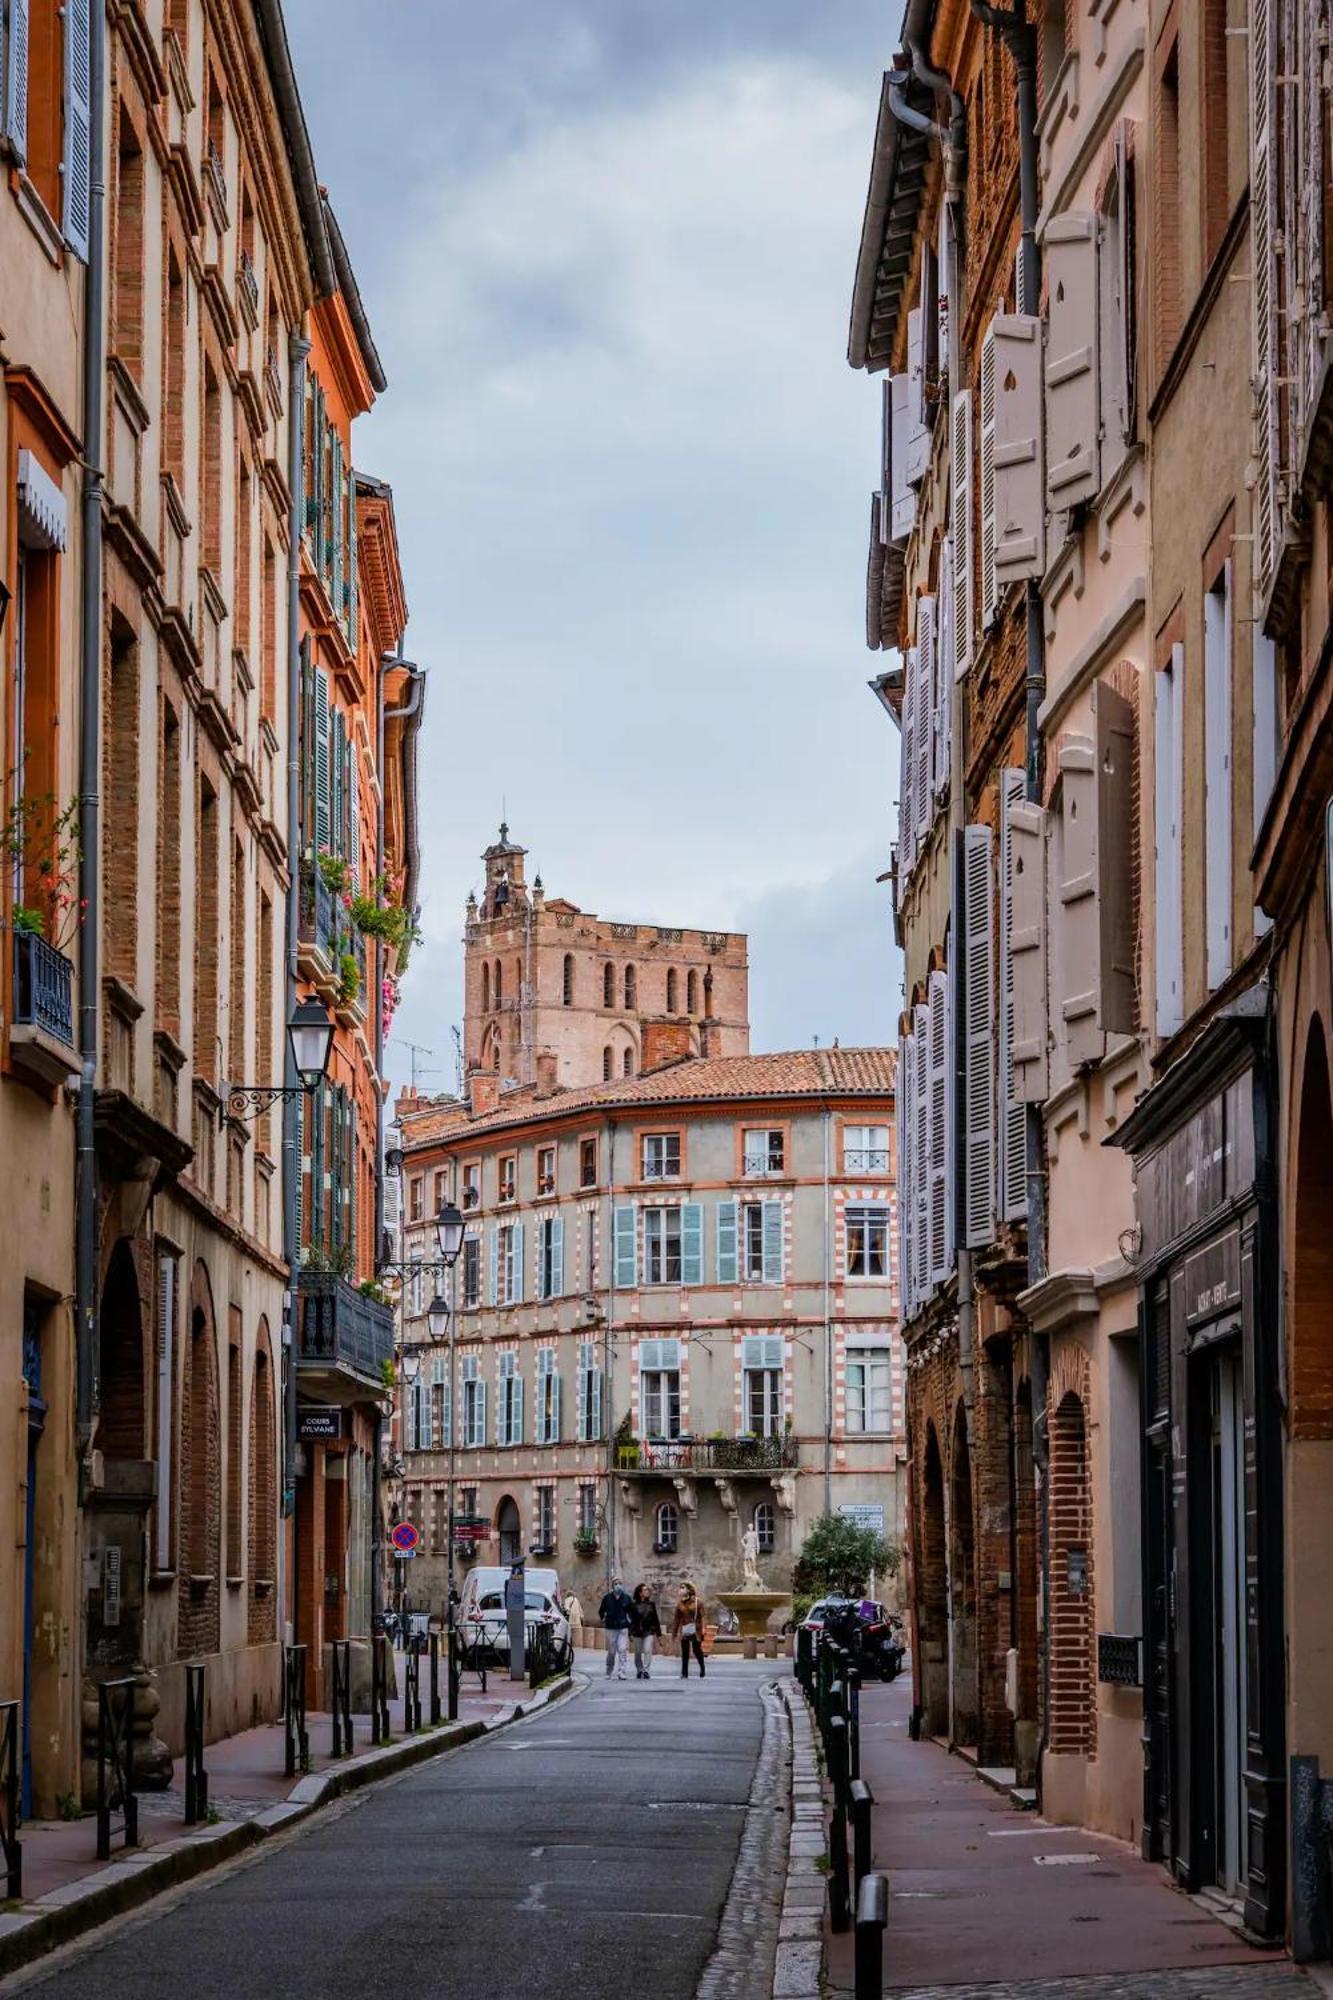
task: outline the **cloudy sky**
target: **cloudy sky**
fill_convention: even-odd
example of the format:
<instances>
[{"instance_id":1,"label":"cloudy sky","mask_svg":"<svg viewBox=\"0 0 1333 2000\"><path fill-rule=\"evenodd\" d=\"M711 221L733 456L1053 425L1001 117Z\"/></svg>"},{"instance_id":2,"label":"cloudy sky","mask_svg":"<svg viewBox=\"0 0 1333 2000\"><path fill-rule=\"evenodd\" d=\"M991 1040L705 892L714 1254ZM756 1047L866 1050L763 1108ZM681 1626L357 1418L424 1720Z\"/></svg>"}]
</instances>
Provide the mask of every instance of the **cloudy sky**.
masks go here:
<instances>
[{"instance_id":1,"label":"cloudy sky","mask_svg":"<svg viewBox=\"0 0 1333 2000\"><path fill-rule=\"evenodd\" d=\"M390 1059L400 1079L415 1041L425 1088L451 1084L450 1029L461 1007L461 907L503 810L549 889L611 918L748 930L756 1048L888 1040L895 1030L897 973L885 890L897 737L868 691L862 603L869 492L876 476L878 387L845 366L848 307L879 89L900 9L881 0L383 0L287 0L288 23L319 165L342 223L391 386L358 435L357 465L393 483L410 606L409 653L431 669L422 777L424 947L414 961Z\"/></svg>"}]
</instances>

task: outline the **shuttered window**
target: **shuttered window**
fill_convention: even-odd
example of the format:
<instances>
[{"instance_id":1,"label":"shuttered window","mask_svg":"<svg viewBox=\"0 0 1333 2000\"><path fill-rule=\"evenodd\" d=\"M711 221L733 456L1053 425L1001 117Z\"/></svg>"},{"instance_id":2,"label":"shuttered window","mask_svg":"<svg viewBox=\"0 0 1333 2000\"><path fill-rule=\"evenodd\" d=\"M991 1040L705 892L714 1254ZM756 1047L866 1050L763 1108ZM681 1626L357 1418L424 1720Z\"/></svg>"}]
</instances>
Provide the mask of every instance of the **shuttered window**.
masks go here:
<instances>
[{"instance_id":1,"label":"shuttered window","mask_svg":"<svg viewBox=\"0 0 1333 2000\"><path fill-rule=\"evenodd\" d=\"M934 1286L944 1282L953 1264L953 1136L951 1072L952 1040L950 1018L950 984L947 974L938 970L929 976L929 1029L926 1079L928 1151L927 1173L928 1257L929 1282Z\"/></svg>"},{"instance_id":2,"label":"shuttered window","mask_svg":"<svg viewBox=\"0 0 1333 2000\"><path fill-rule=\"evenodd\" d=\"M953 608L953 558L951 537L946 536L941 547L936 615L935 653L936 672L935 719L935 743L933 781L936 797L942 797L950 782L952 687L954 671Z\"/></svg>"},{"instance_id":3,"label":"shuttered window","mask_svg":"<svg viewBox=\"0 0 1333 2000\"><path fill-rule=\"evenodd\" d=\"M1044 567L1045 533L1045 502L1042 445L1042 322L1033 315L1001 315L994 322L994 564L997 595L1015 581L1040 577Z\"/></svg>"},{"instance_id":4,"label":"shuttered window","mask_svg":"<svg viewBox=\"0 0 1333 2000\"><path fill-rule=\"evenodd\" d=\"M917 500L915 489L908 483L908 442L910 427L909 399L909 377L905 373L891 377L891 488L892 510L890 535L893 544L900 546L909 538L915 523Z\"/></svg>"},{"instance_id":5,"label":"shuttered window","mask_svg":"<svg viewBox=\"0 0 1333 2000\"><path fill-rule=\"evenodd\" d=\"M917 1048L914 1031L901 1038L897 1104L899 1123L899 1149L898 1201L900 1254L900 1284L904 1310L910 1316L920 1305L917 1272L915 1178L917 1169L915 1115ZM865 1275L864 1268L852 1270L853 1246L852 1216L849 1212L847 1231L848 1275Z\"/></svg>"},{"instance_id":6,"label":"shuttered window","mask_svg":"<svg viewBox=\"0 0 1333 2000\"><path fill-rule=\"evenodd\" d=\"M1098 895L1098 1023L1104 1034L1132 1034L1138 1031L1136 890L1133 847L1137 786L1135 776L1137 724L1134 706L1108 682L1100 682L1092 690L1094 725Z\"/></svg>"},{"instance_id":7,"label":"shuttered window","mask_svg":"<svg viewBox=\"0 0 1333 2000\"><path fill-rule=\"evenodd\" d=\"M916 750L918 731L918 684L916 648L909 646L903 654L903 686L898 858L900 878L905 880L913 869L917 852L915 800Z\"/></svg>"},{"instance_id":8,"label":"shuttered window","mask_svg":"<svg viewBox=\"0 0 1333 2000\"><path fill-rule=\"evenodd\" d=\"M1011 814L1023 799L1026 778L1022 769L1010 768L1001 773L1001 850L1000 873L1001 899L1000 943L999 1084L1001 1120L999 1157L1000 1179L1000 1213L1005 1221L1021 1220L1027 1215L1026 1107L1017 1093L1015 1066L1015 1003L1012 941L1013 925L1014 847L1011 829Z\"/></svg>"},{"instance_id":9,"label":"shuttered window","mask_svg":"<svg viewBox=\"0 0 1333 2000\"><path fill-rule=\"evenodd\" d=\"M602 1376L595 1342L580 1343L579 1355L577 1435L579 1442L597 1442L602 1436Z\"/></svg>"},{"instance_id":10,"label":"shuttered window","mask_svg":"<svg viewBox=\"0 0 1333 2000\"><path fill-rule=\"evenodd\" d=\"M995 337L993 323L983 335L980 366L980 437L979 460L980 499L980 547L981 623L984 630L994 619L999 601L995 557Z\"/></svg>"},{"instance_id":11,"label":"shuttered window","mask_svg":"<svg viewBox=\"0 0 1333 2000\"><path fill-rule=\"evenodd\" d=\"M1276 780L1279 735L1278 682L1275 643L1254 620L1251 625L1252 644L1253 722L1252 784L1253 788L1253 833L1257 839Z\"/></svg>"},{"instance_id":12,"label":"shuttered window","mask_svg":"<svg viewBox=\"0 0 1333 2000\"><path fill-rule=\"evenodd\" d=\"M1262 599L1273 577L1279 531L1277 486L1280 460L1279 430L1280 390L1277 257L1278 164L1274 89L1276 9L1273 0L1251 0L1249 33L1251 118L1250 204L1253 307L1257 463L1253 505L1255 582Z\"/></svg>"},{"instance_id":13,"label":"shuttered window","mask_svg":"<svg viewBox=\"0 0 1333 2000\"><path fill-rule=\"evenodd\" d=\"M16 161L21 166L27 163L27 119L30 41L29 0L7 0L7 24L0 20L0 35L3 39L3 94L4 137Z\"/></svg>"},{"instance_id":14,"label":"shuttered window","mask_svg":"<svg viewBox=\"0 0 1333 2000\"><path fill-rule=\"evenodd\" d=\"M963 828L963 886L964 1120L963 1207L965 1243L969 1249L983 1247L993 1239L995 1198L995 1102L992 1028L994 1001L993 953L994 899L991 828L973 825Z\"/></svg>"},{"instance_id":15,"label":"shuttered window","mask_svg":"<svg viewBox=\"0 0 1333 2000\"><path fill-rule=\"evenodd\" d=\"M1232 633L1231 562L1226 561L1204 599L1205 836L1206 914L1206 963L1209 989L1222 985L1232 968L1232 826L1231 671Z\"/></svg>"},{"instance_id":16,"label":"shuttered window","mask_svg":"<svg viewBox=\"0 0 1333 2000\"><path fill-rule=\"evenodd\" d=\"M1010 846L1009 947L1012 976L1012 1036L1014 1095L1024 1103L1044 1103L1049 1093L1046 883L1047 816L1043 808L1029 801L1016 801L1009 806L1007 825Z\"/></svg>"},{"instance_id":17,"label":"shuttered window","mask_svg":"<svg viewBox=\"0 0 1333 2000\"><path fill-rule=\"evenodd\" d=\"M913 1008L913 1036L915 1047L912 1111L914 1167L911 1194L914 1208L913 1243L915 1266L914 1278L917 1296L924 1301L929 1298L931 1286L929 1218L930 1184L929 1073L931 1018L929 1005L918 1003Z\"/></svg>"},{"instance_id":18,"label":"shuttered window","mask_svg":"<svg viewBox=\"0 0 1333 2000\"><path fill-rule=\"evenodd\" d=\"M1098 917L1094 749L1089 738L1070 736L1061 745L1059 753L1060 789L1060 879L1059 883L1060 963L1062 977L1061 1018L1070 1067L1100 1059L1103 1049L1098 1021Z\"/></svg>"},{"instance_id":19,"label":"shuttered window","mask_svg":"<svg viewBox=\"0 0 1333 2000\"><path fill-rule=\"evenodd\" d=\"M635 1289L638 1280L637 1263L637 1212L633 1204L616 1207L614 1217L614 1284L617 1289Z\"/></svg>"},{"instance_id":20,"label":"shuttered window","mask_svg":"<svg viewBox=\"0 0 1333 2000\"><path fill-rule=\"evenodd\" d=\"M62 166L62 230L69 248L84 262L88 258L89 210L91 170L91 21L90 0L64 0L64 47L65 67L64 152Z\"/></svg>"},{"instance_id":21,"label":"shuttered window","mask_svg":"<svg viewBox=\"0 0 1333 2000\"><path fill-rule=\"evenodd\" d=\"M954 397L951 416L950 468L951 487L951 527L953 562L953 613L952 624L956 673L968 668L973 657L972 512L972 412L970 391L964 390Z\"/></svg>"},{"instance_id":22,"label":"shuttered window","mask_svg":"<svg viewBox=\"0 0 1333 2000\"><path fill-rule=\"evenodd\" d=\"M1072 212L1052 217L1045 236L1048 305L1045 370L1046 481L1047 503L1054 513L1095 498L1100 485L1098 345L1097 224L1094 215Z\"/></svg>"},{"instance_id":23,"label":"shuttered window","mask_svg":"<svg viewBox=\"0 0 1333 2000\"><path fill-rule=\"evenodd\" d=\"M738 1283L739 1274L738 1251L738 1203L734 1200L724 1200L718 1204L717 1219L717 1245L716 1252L717 1282L722 1285Z\"/></svg>"},{"instance_id":24,"label":"shuttered window","mask_svg":"<svg viewBox=\"0 0 1333 2000\"><path fill-rule=\"evenodd\" d=\"M1170 662L1156 675L1155 730L1155 876L1157 1029L1162 1036L1173 1034L1183 1022L1183 942L1182 849L1184 648L1178 644L1172 647Z\"/></svg>"},{"instance_id":25,"label":"shuttered window","mask_svg":"<svg viewBox=\"0 0 1333 2000\"><path fill-rule=\"evenodd\" d=\"M923 308L919 306L908 313L907 416L905 430L905 477L909 486L918 486L928 467L930 450L930 432L928 427L925 388L925 317Z\"/></svg>"},{"instance_id":26,"label":"shuttered window","mask_svg":"<svg viewBox=\"0 0 1333 2000\"><path fill-rule=\"evenodd\" d=\"M914 798L915 829L918 841L925 843L931 822L934 793L933 778L936 720L936 650L935 599L925 595L917 601L917 643L918 717L924 719L915 747Z\"/></svg>"}]
</instances>

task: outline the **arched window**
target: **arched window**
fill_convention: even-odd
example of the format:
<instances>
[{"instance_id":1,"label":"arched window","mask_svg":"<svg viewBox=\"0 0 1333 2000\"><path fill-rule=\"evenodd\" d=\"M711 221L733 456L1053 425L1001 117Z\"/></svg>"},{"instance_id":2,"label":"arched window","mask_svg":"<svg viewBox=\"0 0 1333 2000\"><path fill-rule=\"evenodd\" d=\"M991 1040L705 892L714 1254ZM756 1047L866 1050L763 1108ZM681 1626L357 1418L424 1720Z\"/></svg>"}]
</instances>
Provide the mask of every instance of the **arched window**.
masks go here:
<instances>
[{"instance_id":1,"label":"arched window","mask_svg":"<svg viewBox=\"0 0 1333 2000\"><path fill-rule=\"evenodd\" d=\"M603 1053L603 1073L604 1081L612 1080L614 1073L614 1062L613 1051L610 1046L605 1046Z\"/></svg>"},{"instance_id":2,"label":"arched window","mask_svg":"<svg viewBox=\"0 0 1333 2000\"><path fill-rule=\"evenodd\" d=\"M482 1010L484 1014L490 1013L491 997L491 982L490 967L488 962L484 962L482 974Z\"/></svg>"},{"instance_id":3,"label":"arched window","mask_svg":"<svg viewBox=\"0 0 1333 2000\"><path fill-rule=\"evenodd\" d=\"M675 1015L678 1010L678 976L675 968L669 968L667 974L667 991L666 1006L668 1015Z\"/></svg>"},{"instance_id":4,"label":"arched window","mask_svg":"<svg viewBox=\"0 0 1333 2000\"><path fill-rule=\"evenodd\" d=\"M698 976L696 971L692 970L688 973L687 982L687 1012L694 1017L698 1011Z\"/></svg>"},{"instance_id":5,"label":"arched window","mask_svg":"<svg viewBox=\"0 0 1333 2000\"><path fill-rule=\"evenodd\" d=\"M632 1077L634 1073L634 1051L632 1047L627 1047L624 1052L623 1059L623 1073L625 1077Z\"/></svg>"},{"instance_id":6,"label":"arched window","mask_svg":"<svg viewBox=\"0 0 1333 2000\"><path fill-rule=\"evenodd\" d=\"M493 1045L492 1058L492 1068L494 1072L499 1073L501 1066L501 1051L500 1042L497 1035Z\"/></svg>"},{"instance_id":7,"label":"arched window","mask_svg":"<svg viewBox=\"0 0 1333 2000\"><path fill-rule=\"evenodd\" d=\"M573 1006L574 996L574 959L572 954L566 954L563 966L563 1004L567 1007Z\"/></svg>"},{"instance_id":8,"label":"arched window","mask_svg":"<svg viewBox=\"0 0 1333 2000\"><path fill-rule=\"evenodd\" d=\"M501 963L497 960L495 965L494 982L494 1003L497 1010L502 1006L503 992L503 973Z\"/></svg>"},{"instance_id":9,"label":"arched window","mask_svg":"<svg viewBox=\"0 0 1333 2000\"><path fill-rule=\"evenodd\" d=\"M604 968L603 989L603 1006L609 1010L615 1007L615 991L614 968L609 962Z\"/></svg>"},{"instance_id":10,"label":"arched window","mask_svg":"<svg viewBox=\"0 0 1333 2000\"><path fill-rule=\"evenodd\" d=\"M631 1011L635 1010L637 1006L637 980L635 967L631 965L626 967L624 975L624 1004L626 1010Z\"/></svg>"},{"instance_id":11,"label":"arched window","mask_svg":"<svg viewBox=\"0 0 1333 2000\"><path fill-rule=\"evenodd\" d=\"M523 961L516 958L514 962L514 992L516 998L521 998L523 982Z\"/></svg>"},{"instance_id":12,"label":"arched window","mask_svg":"<svg viewBox=\"0 0 1333 2000\"><path fill-rule=\"evenodd\" d=\"M677 1552L679 1536L679 1517L676 1504L663 1500L656 1509L656 1533L655 1552L659 1554L673 1554Z\"/></svg>"},{"instance_id":13,"label":"arched window","mask_svg":"<svg viewBox=\"0 0 1333 2000\"><path fill-rule=\"evenodd\" d=\"M249 1631L251 1645L272 1640L276 1626L276 1449L273 1375L267 1323L261 1319L254 1368L250 1422Z\"/></svg>"},{"instance_id":14,"label":"arched window","mask_svg":"<svg viewBox=\"0 0 1333 2000\"><path fill-rule=\"evenodd\" d=\"M753 1514L753 1527L760 1553L773 1553L776 1543L776 1516L774 1504L767 1502L760 1502L755 1506Z\"/></svg>"}]
</instances>

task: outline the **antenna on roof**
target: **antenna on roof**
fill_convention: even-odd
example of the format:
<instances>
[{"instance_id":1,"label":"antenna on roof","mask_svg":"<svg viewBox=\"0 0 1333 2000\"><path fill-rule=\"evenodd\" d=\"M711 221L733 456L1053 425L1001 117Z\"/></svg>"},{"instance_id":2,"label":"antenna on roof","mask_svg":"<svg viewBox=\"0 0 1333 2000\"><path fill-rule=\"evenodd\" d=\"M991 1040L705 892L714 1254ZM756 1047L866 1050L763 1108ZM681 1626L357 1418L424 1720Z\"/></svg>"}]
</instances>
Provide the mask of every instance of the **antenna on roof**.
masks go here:
<instances>
[{"instance_id":1,"label":"antenna on roof","mask_svg":"<svg viewBox=\"0 0 1333 2000\"><path fill-rule=\"evenodd\" d=\"M818 1049L820 1045L820 1036L816 1033L813 1038L813 1042L812 1046L816 1049Z\"/></svg>"}]
</instances>

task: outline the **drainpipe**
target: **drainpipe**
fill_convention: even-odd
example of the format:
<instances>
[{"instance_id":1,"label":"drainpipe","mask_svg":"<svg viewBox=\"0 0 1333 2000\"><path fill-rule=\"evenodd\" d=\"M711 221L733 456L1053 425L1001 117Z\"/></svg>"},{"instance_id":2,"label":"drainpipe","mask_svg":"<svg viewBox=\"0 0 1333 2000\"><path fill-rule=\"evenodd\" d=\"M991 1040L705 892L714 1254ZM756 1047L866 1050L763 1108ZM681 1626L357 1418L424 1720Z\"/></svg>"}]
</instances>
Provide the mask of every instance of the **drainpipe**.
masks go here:
<instances>
[{"instance_id":1,"label":"drainpipe","mask_svg":"<svg viewBox=\"0 0 1333 2000\"><path fill-rule=\"evenodd\" d=\"M288 884L286 903L286 1013L289 1020L296 1004L301 871L300 784L300 712L301 678L299 601L304 502L303 492L305 368L311 342L298 332L289 335L289 507L287 768ZM283 1518L290 1521L295 1513L297 1441L297 1365L295 1308L296 1271L300 1254L297 1209L302 1097L292 1094L283 1099L283 1261L288 1269L283 1304L282 1348L284 1363L283 1411L284 1427ZM295 1634L297 1563L295 1531L290 1537L290 1571L283 1600L289 1639ZM284 1087L295 1094L300 1090L289 1036L284 1035ZM378 1504L378 1441L376 1451L376 1500Z\"/></svg>"},{"instance_id":2,"label":"drainpipe","mask_svg":"<svg viewBox=\"0 0 1333 2000\"><path fill-rule=\"evenodd\" d=\"M830 1144L831 1110L826 1102L822 1117L823 1163L823 1295L825 1383L824 1388L824 1514L832 1514L831 1477L833 1442L833 1341L831 1307L831 1288L832 1284Z\"/></svg>"},{"instance_id":3,"label":"drainpipe","mask_svg":"<svg viewBox=\"0 0 1333 2000\"><path fill-rule=\"evenodd\" d=\"M77 1121L76 1226L76 1421L79 1447L86 1452L92 1438L100 1377L95 1104L99 1034L100 950L100 722L102 606L102 538L105 353L104 349L105 79L105 7L91 7L89 32L90 166L88 257L85 276L84 401L84 449L82 494L79 821L80 843L80 896L83 907L79 956L79 1075Z\"/></svg>"},{"instance_id":4,"label":"drainpipe","mask_svg":"<svg viewBox=\"0 0 1333 2000\"><path fill-rule=\"evenodd\" d=\"M616 1571L616 1421L613 1391L613 1337L616 1305L615 1220L615 1120L609 1117L606 1122L606 1163L607 1225L604 1242L609 1277L607 1287L607 1309L603 1339L603 1407L607 1444L607 1463L608 1469L605 1586L609 1590L611 1577Z\"/></svg>"}]
</instances>

